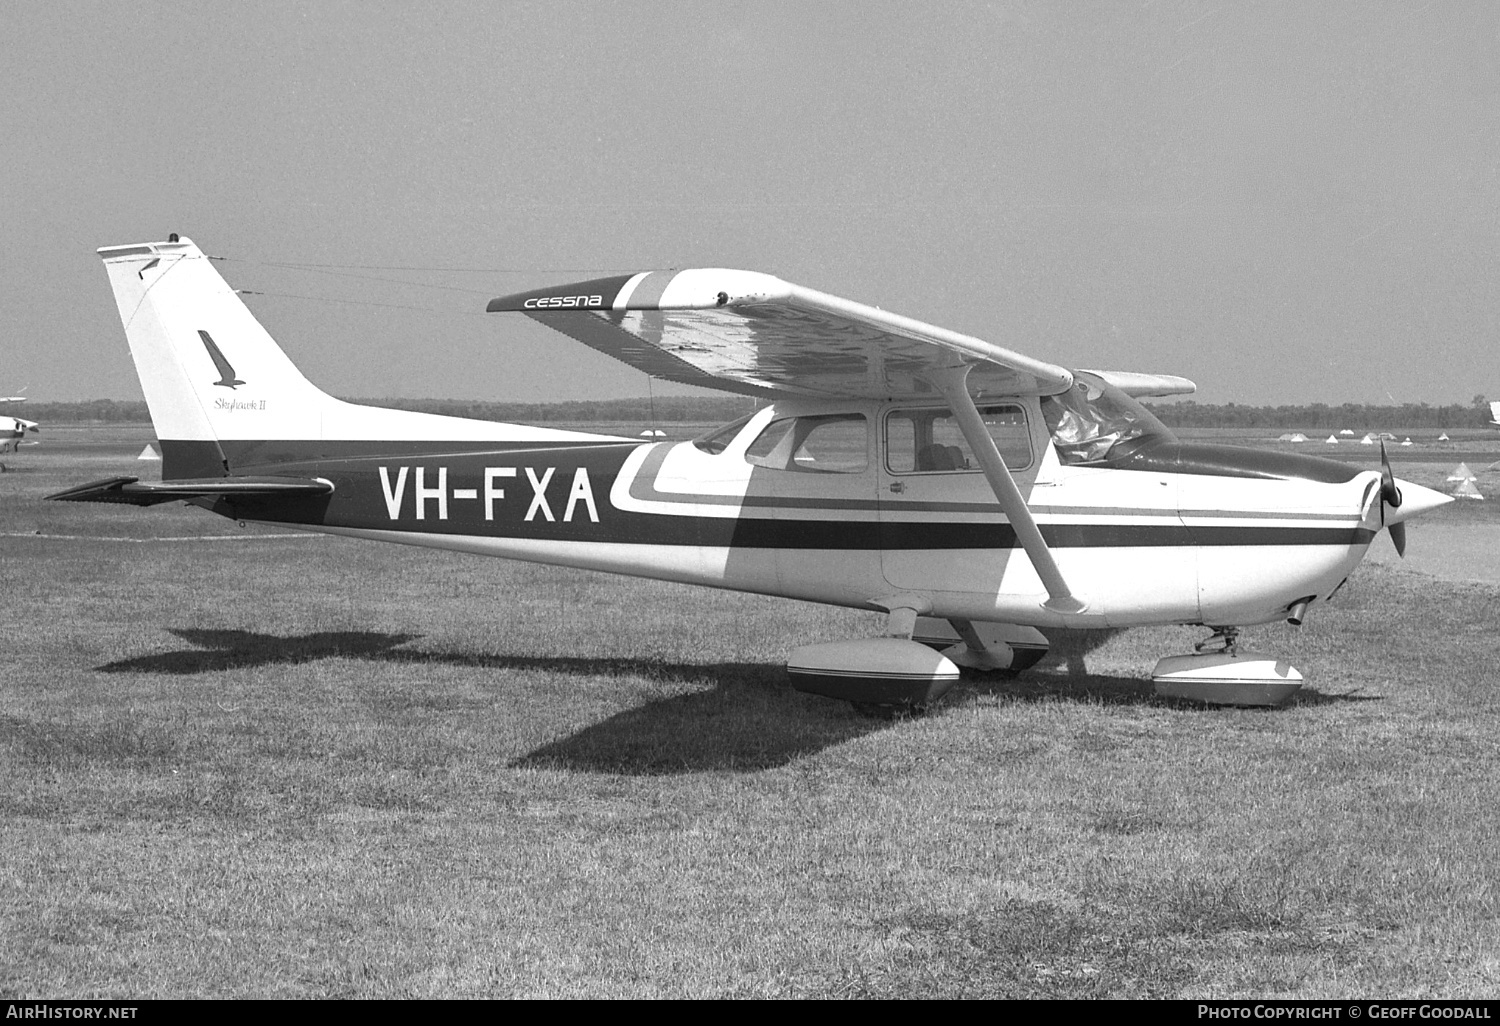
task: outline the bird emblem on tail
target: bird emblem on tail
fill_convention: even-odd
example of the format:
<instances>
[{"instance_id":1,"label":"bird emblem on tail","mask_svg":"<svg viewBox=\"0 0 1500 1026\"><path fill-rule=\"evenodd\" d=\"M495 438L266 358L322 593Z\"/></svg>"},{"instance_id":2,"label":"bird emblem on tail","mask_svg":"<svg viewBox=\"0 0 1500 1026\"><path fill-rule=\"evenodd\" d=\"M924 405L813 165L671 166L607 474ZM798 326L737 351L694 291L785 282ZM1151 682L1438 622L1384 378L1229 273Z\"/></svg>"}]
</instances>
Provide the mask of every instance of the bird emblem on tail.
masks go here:
<instances>
[{"instance_id":1,"label":"bird emblem on tail","mask_svg":"<svg viewBox=\"0 0 1500 1026\"><path fill-rule=\"evenodd\" d=\"M233 367L224 356L208 332L198 329L198 334L202 340L208 353L220 375L220 379L213 384L233 389L246 382L237 378Z\"/></svg>"}]
</instances>

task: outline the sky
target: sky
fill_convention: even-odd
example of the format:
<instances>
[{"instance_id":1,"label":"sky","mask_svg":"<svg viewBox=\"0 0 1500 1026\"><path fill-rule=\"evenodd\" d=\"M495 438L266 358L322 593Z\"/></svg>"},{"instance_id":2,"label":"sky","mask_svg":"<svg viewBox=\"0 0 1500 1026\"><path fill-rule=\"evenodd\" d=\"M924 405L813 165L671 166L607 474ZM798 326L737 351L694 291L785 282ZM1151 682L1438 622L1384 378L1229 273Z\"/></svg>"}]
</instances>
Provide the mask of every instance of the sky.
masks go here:
<instances>
[{"instance_id":1,"label":"sky","mask_svg":"<svg viewBox=\"0 0 1500 1026\"><path fill-rule=\"evenodd\" d=\"M0 0L0 395L22 389L37 401L141 397L96 247L185 235L222 260L220 270L311 380L339 397L544 401L682 393L520 316L482 313L491 296L609 273L695 265L749 268L979 337L1064 366L1182 374L1199 383L1198 401L1258 404L1460 402L1500 393L1500 5L1489 0L930 3L743 2L535 3L30 3Z\"/></svg>"}]
</instances>

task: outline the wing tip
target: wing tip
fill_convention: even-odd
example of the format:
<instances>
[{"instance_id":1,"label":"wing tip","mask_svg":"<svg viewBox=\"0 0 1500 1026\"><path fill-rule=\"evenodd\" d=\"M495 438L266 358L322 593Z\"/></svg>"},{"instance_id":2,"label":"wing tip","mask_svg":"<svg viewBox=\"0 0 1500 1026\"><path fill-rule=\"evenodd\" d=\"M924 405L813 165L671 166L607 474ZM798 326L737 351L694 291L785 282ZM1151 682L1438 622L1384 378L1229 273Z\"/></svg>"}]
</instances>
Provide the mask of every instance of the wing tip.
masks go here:
<instances>
[{"instance_id":1,"label":"wing tip","mask_svg":"<svg viewBox=\"0 0 1500 1026\"><path fill-rule=\"evenodd\" d=\"M1196 383L1187 378L1173 375L1088 369L1081 372L1096 375L1134 398L1189 395L1196 393Z\"/></svg>"}]
</instances>

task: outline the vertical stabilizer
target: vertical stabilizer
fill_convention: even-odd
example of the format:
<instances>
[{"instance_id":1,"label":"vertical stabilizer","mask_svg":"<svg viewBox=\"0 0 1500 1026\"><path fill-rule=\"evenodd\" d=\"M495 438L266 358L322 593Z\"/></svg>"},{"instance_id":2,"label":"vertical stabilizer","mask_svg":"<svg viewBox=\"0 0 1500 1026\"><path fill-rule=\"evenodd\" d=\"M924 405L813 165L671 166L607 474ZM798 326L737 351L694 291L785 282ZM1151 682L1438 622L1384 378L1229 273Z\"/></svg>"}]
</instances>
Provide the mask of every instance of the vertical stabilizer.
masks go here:
<instances>
[{"instance_id":1,"label":"vertical stabilizer","mask_svg":"<svg viewBox=\"0 0 1500 1026\"><path fill-rule=\"evenodd\" d=\"M220 440L318 438L321 432L321 415L328 406L339 403L306 380L193 242L184 240L100 249L156 431L164 446L164 477L206 476L225 473L222 455L214 456L212 444Z\"/></svg>"},{"instance_id":2,"label":"vertical stabilizer","mask_svg":"<svg viewBox=\"0 0 1500 1026\"><path fill-rule=\"evenodd\" d=\"M283 462L306 462L310 454L328 451L328 446L304 444L338 441L416 441L574 444L622 441L606 436L365 406L338 400L313 385L300 372L195 244L175 236L168 241L98 249L105 265L161 448L163 480L225 476Z\"/></svg>"}]
</instances>

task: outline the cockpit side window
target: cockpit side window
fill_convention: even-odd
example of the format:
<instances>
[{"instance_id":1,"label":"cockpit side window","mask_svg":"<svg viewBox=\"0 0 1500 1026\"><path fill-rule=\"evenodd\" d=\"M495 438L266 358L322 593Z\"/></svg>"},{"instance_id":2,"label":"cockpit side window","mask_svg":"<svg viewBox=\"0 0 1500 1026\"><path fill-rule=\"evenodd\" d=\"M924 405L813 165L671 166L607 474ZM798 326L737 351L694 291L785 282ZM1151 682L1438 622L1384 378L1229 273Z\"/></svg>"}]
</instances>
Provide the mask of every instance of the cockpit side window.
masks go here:
<instances>
[{"instance_id":1,"label":"cockpit side window","mask_svg":"<svg viewBox=\"0 0 1500 1026\"><path fill-rule=\"evenodd\" d=\"M886 418L887 465L892 474L979 471L980 465L970 448L957 421L947 407L893 410ZM1016 471L1029 467L1032 461L1030 433L1023 407L1013 404L992 404L977 407L986 426L1008 468Z\"/></svg>"},{"instance_id":2,"label":"cockpit side window","mask_svg":"<svg viewBox=\"0 0 1500 1026\"><path fill-rule=\"evenodd\" d=\"M1065 392L1041 398L1041 408L1060 462L1066 465L1098 463L1126 455L1156 441L1176 441L1175 436L1134 398L1095 375L1077 371L1074 385Z\"/></svg>"},{"instance_id":3,"label":"cockpit side window","mask_svg":"<svg viewBox=\"0 0 1500 1026\"><path fill-rule=\"evenodd\" d=\"M862 413L786 417L773 420L745 450L745 460L753 465L778 470L812 473L854 474L866 471L868 464L868 421Z\"/></svg>"}]
</instances>

